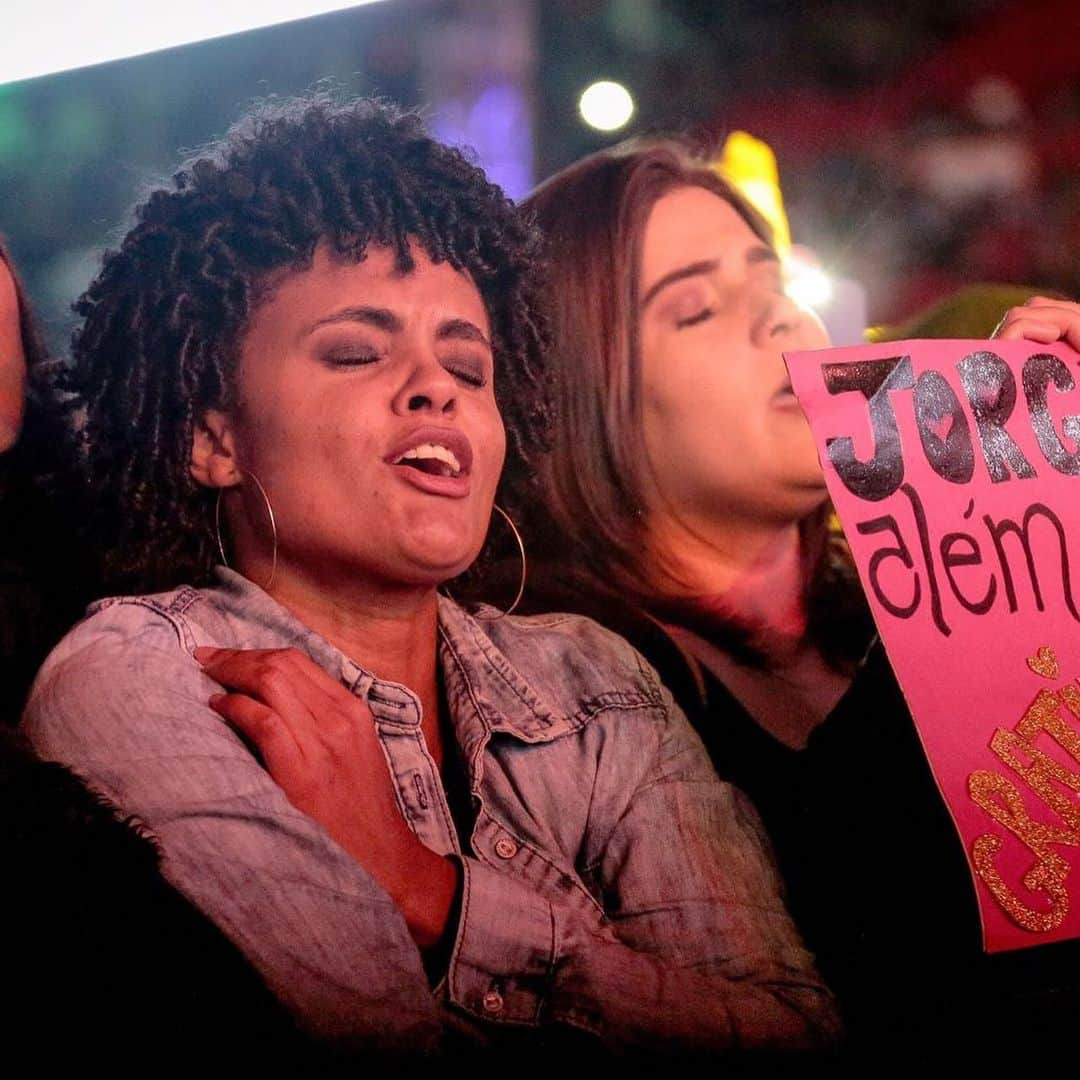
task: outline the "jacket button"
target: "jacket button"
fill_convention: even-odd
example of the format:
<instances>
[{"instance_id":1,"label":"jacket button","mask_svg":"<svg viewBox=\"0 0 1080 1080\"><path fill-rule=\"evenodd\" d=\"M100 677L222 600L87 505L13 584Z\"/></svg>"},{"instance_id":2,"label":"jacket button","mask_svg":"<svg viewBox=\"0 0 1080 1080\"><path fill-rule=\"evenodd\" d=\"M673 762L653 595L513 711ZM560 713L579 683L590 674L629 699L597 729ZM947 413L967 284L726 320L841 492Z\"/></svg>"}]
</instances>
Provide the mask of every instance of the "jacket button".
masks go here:
<instances>
[{"instance_id":1,"label":"jacket button","mask_svg":"<svg viewBox=\"0 0 1080 1080\"><path fill-rule=\"evenodd\" d=\"M485 993L482 999L482 1006L484 1011L489 1014L496 1014L502 1011L504 1004L504 1000L500 992L496 989L492 988Z\"/></svg>"},{"instance_id":2,"label":"jacket button","mask_svg":"<svg viewBox=\"0 0 1080 1080\"><path fill-rule=\"evenodd\" d=\"M507 860L512 858L518 853L519 847L514 841L507 837L501 837L494 843L494 850L499 857Z\"/></svg>"}]
</instances>

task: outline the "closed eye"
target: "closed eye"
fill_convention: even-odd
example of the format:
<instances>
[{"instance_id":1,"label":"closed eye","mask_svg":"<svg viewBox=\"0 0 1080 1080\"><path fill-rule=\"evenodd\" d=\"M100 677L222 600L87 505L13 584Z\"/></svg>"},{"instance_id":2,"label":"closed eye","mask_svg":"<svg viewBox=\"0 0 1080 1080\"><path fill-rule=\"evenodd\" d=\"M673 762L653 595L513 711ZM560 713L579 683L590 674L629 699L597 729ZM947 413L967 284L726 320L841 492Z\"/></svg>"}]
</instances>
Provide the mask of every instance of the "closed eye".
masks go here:
<instances>
[{"instance_id":1,"label":"closed eye","mask_svg":"<svg viewBox=\"0 0 1080 1080\"><path fill-rule=\"evenodd\" d=\"M377 362L380 358L380 353L370 350L347 350L338 352L331 352L323 357L323 362L333 367L346 368L364 366Z\"/></svg>"},{"instance_id":2,"label":"closed eye","mask_svg":"<svg viewBox=\"0 0 1080 1080\"><path fill-rule=\"evenodd\" d=\"M677 329L681 329L688 328L703 322L715 314L715 309L711 307L706 307L692 314L676 319L675 325Z\"/></svg>"},{"instance_id":3,"label":"closed eye","mask_svg":"<svg viewBox=\"0 0 1080 1080\"><path fill-rule=\"evenodd\" d=\"M453 377L467 386L478 389L485 387L487 383L487 378L483 369L469 362L448 361L443 361L444 367Z\"/></svg>"}]
</instances>

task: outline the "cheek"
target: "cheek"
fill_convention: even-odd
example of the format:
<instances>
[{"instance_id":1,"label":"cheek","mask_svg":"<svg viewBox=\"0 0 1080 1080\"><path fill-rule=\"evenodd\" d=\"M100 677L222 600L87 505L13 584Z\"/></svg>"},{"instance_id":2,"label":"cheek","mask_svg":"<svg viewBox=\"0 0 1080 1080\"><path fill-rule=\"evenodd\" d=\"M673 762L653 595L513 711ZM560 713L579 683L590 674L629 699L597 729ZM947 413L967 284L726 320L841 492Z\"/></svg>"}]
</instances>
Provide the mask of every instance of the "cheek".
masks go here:
<instances>
[{"instance_id":1,"label":"cheek","mask_svg":"<svg viewBox=\"0 0 1080 1080\"><path fill-rule=\"evenodd\" d=\"M825 325L817 313L808 308L800 308L800 313L804 321L804 331L807 343L801 347L809 349L818 349L829 348L831 344Z\"/></svg>"},{"instance_id":2,"label":"cheek","mask_svg":"<svg viewBox=\"0 0 1080 1080\"><path fill-rule=\"evenodd\" d=\"M506 453L506 440L505 429L500 418L498 423L493 456L493 471L497 480L501 475L505 461Z\"/></svg>"},{"instance_id":3,"label":"cheek","mask_svg":"<svg viewBox=\"0 0 1080 1080\"><path fill-rule=\"evenodd\" d=\"M681 357L681 362L669 364L653 377L646 376L642 389L646 435L655 440L672 440L682 443L711 442L739 419L740 410L733 407L732 386L719 369L714 356L702 362L686 363L687 357Z\"/></svg>"},{"instance_id":4,"label":"cheek","mask_svg":"<svg viewBox=\"0 0 1080 1080\"><path fill-rule=\"evenodd\" d=\"M466 423L465 429L473 443L474 461L473 472L481 472L486 482L494 489L502 472L506 454L506 434L501 415L494 400L484 405L471 423Z\"/></svg>"},{"instance_id":5,"label":"cheek","mask_svg":"<svg viewBox=\"0 0 1080 1080\"><path fill-rule=\"evenodd\" d=\"M361 466L367 441L355 420L351 421L339 402L314 408L295 400L290 408L280 408L274 404L246 422L241 450L243 466L256 474L268 488L274 489L276 498L287 501L294 513L309 514L334 489L346 484L359 494L365 479Z\"/></svg>"}]
</instances>

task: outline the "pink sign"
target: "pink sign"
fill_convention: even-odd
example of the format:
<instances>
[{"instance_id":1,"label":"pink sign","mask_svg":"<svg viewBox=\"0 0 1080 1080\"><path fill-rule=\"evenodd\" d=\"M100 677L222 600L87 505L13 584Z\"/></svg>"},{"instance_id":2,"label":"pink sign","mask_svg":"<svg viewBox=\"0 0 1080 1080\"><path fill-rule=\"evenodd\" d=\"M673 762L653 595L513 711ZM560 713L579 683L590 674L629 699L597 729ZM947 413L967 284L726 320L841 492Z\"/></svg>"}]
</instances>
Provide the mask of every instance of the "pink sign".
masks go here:
<instances>
[{"instance_id":1,"label":"pink sign","mask_svg":"<svg viewBox=\"0 0 1080 1080\"><path fill-rule=\"evenodd\" d=\"M810 423L832 499L845 531L882 638L940 787L961 836L976 884L986 950L996 952L1080 936L1080 519L1080 355L1066 345L1008 341L906 341L787 355L792 383Z\"/></svg>"}]
</instances>

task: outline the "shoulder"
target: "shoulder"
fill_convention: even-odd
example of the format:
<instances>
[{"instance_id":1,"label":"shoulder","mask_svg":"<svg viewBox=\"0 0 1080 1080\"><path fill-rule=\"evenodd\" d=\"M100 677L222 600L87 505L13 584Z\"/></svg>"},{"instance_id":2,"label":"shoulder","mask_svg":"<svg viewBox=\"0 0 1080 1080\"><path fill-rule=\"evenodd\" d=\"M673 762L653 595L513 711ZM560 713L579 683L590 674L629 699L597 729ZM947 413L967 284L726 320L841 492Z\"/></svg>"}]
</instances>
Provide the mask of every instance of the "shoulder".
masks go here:
<instances>
[{"instance_id":1,"label":"shoulder","mask_svg":"<svg viewBox=\"0 0 1080 1080\"><path fill-rule=\"evenodd\" d=\"M172 718L195 712L194 705L203 705L213 688L191 655L192 648L207 641L205 610L212 611L199 590L185 588L157 595L107 598L91 605L85 618L63 637L46 659L33 684L23 718L23 729L39 754L59 760L76 760L72 753L74 746L90 745L134 748L136 730L141 738L153 730L167 738ZM155 725L141 723L152 715Z\"/></svg>"},{"instance_id":2,"label":"shoulder","mask_svg":"<svg viewBox=\"0 0 1080 1080\"><path fill-rule=\"evenodd\" d=\"M623 638L586 616L558 613L520 617L487 618L484 609L474 618L455 608L456 614L442 621L443 640L453 656L447 686L452 702L465 691L493 728L530 743L548 743L576 733L598 753L603 746L606 759L640 756L640 764L686 750L695 758L701 747L684 714L647 660Z\"/></svg>"},{"instance_id":3,"label":"shoulder","mask_svg":"<svg viewBox=\"0 0 1080 1080\"><path fill-rule=\"evenodd\" d=\"M596 580L577 568L559 563L540 562L537 566L530 564L529 585L523 597L522 608L526 613L571 612L597 622L630 644L645 660L694 723L698 724L704 704L695 667L674 639L657 619L650 616L634 596L617 594L609 589L600 588Z\"/></svg>"},{"instance_id":4,"label":"shoulder","mask_svg":"<svg viewBox=\"0 0 1080 1080\"><path fill-rule=\"evenodd\" d=\"M512 663L522 677L539 685L549 685L560 673L567 676L569 689L601 688L634 692L657 705L662 702L662 687L654 669L626 639L593 619L579 614L554 612L541 615L515 616L486 619L483 611L472 622L479 629L481 644L486 643Z\"/></svg>"},{"instance_id":5,"label":"shoulder","mask_svg":"<svg viewBox=\"0 0 1080 1080\"><path fill-rule=\"evenodd\" d=\"M647 658L626 639L591 618L577 614L553 613L478 622L487 640L508 663L499 673L505 685L517 688L517 709L502 709L502 729L534 743L553 742L570 733L578 737L586 757L565 757L566 767L588 760L595 773L589 788L595 806L625 806L625 800L655 784L681 783L694 786L694 799L712 815L742 814L741 794L719 782L703 743L682 709ZM621 811L613 810L613 821Z\"/></svg>"},{"instance_id":6,"label":"shoulder","mask_svg":"<svg viewBox=\"0 0 1080 1080\"><path fill-rule=\"evenodd\" d=\"M154 594L106 597L90 604L84 617L60 641L48 657L42 669L42 675L61 667L77 656L81 664L91 660L97 655L141 647L149 649L180 650L185 653L216 636L227 624L220 618L213 590L184 586L171 591Z\"/></svg>"}]
</instances>

